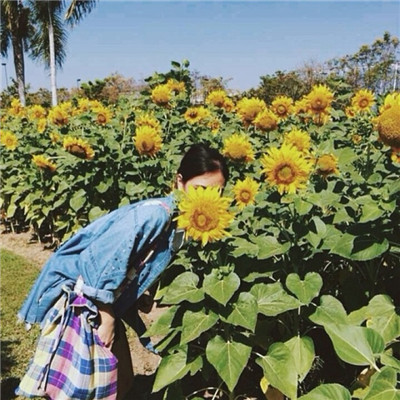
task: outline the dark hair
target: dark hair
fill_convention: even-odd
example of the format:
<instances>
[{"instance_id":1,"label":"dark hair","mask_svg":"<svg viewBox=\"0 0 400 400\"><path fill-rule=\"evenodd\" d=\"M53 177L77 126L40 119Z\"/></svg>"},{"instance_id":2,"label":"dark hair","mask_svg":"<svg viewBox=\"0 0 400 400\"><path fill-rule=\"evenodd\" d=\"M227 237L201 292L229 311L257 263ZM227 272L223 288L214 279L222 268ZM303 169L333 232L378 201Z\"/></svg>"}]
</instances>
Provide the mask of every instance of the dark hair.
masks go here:
<instances>
[{"instance_id":1,"label":"dark hair","mask_svg":"<svg viewBox=\"0 0 400 400\"><path fill-rule=\"evenodd\" d=\"M229 171L224 158L219 152L219 151L208 146L207 144L200 143L192 145L183 157L178 170L178 174L181 174L183 182L186 182L191 179L209 172L214 172L220 170L226 182L229 178Z\"/></svg>"}]
</instances>

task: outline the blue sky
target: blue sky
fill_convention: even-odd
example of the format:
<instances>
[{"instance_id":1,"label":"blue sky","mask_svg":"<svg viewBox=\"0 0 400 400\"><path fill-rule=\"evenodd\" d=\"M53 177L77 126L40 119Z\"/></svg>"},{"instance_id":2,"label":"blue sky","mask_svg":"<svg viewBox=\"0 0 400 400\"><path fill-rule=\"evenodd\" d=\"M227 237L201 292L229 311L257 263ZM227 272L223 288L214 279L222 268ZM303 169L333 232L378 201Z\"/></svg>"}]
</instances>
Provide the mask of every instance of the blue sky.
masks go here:
<instances>
[{"instance_id":1,"label":"blue sky","mask_svg":"<svg viewBox=\"0 0 400 400\"><path fill-rule=\"evenodd\" d=\"M93 12L69 33L67 48L67 58L62 70L58 71L57 82L59 87L74 87L80 78L81 82L105 77L114 72L139 80L147 77L155 71L164 72L169 71L171 60L180 61L187 58L190 62L190 69L214 77L232 78L228 85L231 89L245 90L258 85L260 76L273 73L278 70L291 70L302 66L306 62L323 62L335 57L354 53L364 44L370 44L387 30L394 36L400 37L400 1L382 1L378 2L358 1L194 1L112 1L100 0ZM50 88L49 74L42 66L26 59L26 80L34 91L40 87ZM9 79L15 75L12 61L9 57L2 69L2 80L4 85L6 68Z\"/></svg>"}]
</instances>

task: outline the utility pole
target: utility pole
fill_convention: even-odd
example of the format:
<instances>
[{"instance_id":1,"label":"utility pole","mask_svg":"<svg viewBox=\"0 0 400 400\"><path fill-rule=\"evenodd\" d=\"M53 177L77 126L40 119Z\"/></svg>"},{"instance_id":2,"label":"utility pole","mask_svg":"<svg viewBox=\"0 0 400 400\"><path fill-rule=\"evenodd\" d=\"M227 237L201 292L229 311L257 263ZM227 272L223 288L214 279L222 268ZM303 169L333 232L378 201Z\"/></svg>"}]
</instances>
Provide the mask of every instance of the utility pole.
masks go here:
<instances>
[{"instance_id":1,"label":"utility pole","mask_svg":"<svg viewBox=\"0 0 400 400\"><path fill-rule=\"evenodd\" d=\"M0 64L4 67L5 72L5 76L6 88L8 88L8 81L7 68L7 64L5 63Z\"/></svg>"}]
</instances>

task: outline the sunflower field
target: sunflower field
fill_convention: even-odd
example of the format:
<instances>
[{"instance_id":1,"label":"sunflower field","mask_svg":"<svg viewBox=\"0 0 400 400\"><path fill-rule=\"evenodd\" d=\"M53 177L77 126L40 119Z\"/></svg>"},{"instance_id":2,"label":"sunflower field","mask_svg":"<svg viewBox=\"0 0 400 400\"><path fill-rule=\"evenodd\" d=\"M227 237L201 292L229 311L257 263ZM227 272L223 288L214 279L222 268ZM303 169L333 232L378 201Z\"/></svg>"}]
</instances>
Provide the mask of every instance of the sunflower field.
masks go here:
<instances>
[{"instance_id":1,"label":"sunflower field","mask_svg":"<svg viewBox=\"0 0 400 400\"><path fill-rule=\"evenodd\" d=\"M3 220L30 225L40 234L48 234L59 241L65 240L81 227L113 209L143 198L164 195L172 190L175 173L183 153L192 143L205 142L220 150L229 164L231 177L222 195L214 188L190 189L187 194L178 194L180 213L177 224L186 230L189 240L159 281L156 297L166 310L145 335L162 337L155 346L162 357L152 390L163 395L163 399L224 399L379 400L400 399L399 379L400 365L400 290L400 212L400 93L378 96L365 88L353 93L340 83L334 87L318 84L299 101L281 95L268 104L257 98L232 98L223 90L214 90L200 103L193 101L188 64L172 62L172 70L164 74L157 73L147 79L148 89L135 98L124 98L115 106L107 106L92 100L77 98L48 110L36 105L23 108L16 99L8 110L2 110L1 146L2 180L1 208Z\"/></svg>"}]
</instances>

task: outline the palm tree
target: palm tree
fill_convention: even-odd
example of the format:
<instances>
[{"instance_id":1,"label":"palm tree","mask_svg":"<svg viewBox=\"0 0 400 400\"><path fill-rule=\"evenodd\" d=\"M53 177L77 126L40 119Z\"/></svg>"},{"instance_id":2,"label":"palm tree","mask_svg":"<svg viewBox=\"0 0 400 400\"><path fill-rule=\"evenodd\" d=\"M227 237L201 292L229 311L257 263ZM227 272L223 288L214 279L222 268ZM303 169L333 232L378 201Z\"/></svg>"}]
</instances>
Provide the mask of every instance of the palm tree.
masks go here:
<instances>
[{"instance_id":1,"label":"palm tree","mask_svg":"<svg viewBox=\"0 0 400 400\"><path fill-rule=\"evenodd\" d=\"M43 0L39 1L31 0L29 2L36 28L36 32L32 38L32 47L31 54L34 59L40 59L45 62L45 67L50 69L52 100L53 107L57 104L57 94L56 73L57 67L61 68L66 56L65 48L67 39L67 31L65 22L72 26L79 21L95 7L96 0L72 0L70 3L64 16L62 15L67 3L63 0Z\"/></svg>"},{"instance_id":2,"label":"palm tree","mask_svg":"<svg viewBox=\"0 0 400 400\"><path fill-rule=\"evenodd\" d=\"M21 104L25 107L25 75L24 52L28 44L30 35L32 34L32 27L29 21L29 9L24 7L21 0L1 0L1 55L6 58L11 44L13 51L13 57L19 97Z\"/></svg>"}]
</instances>

